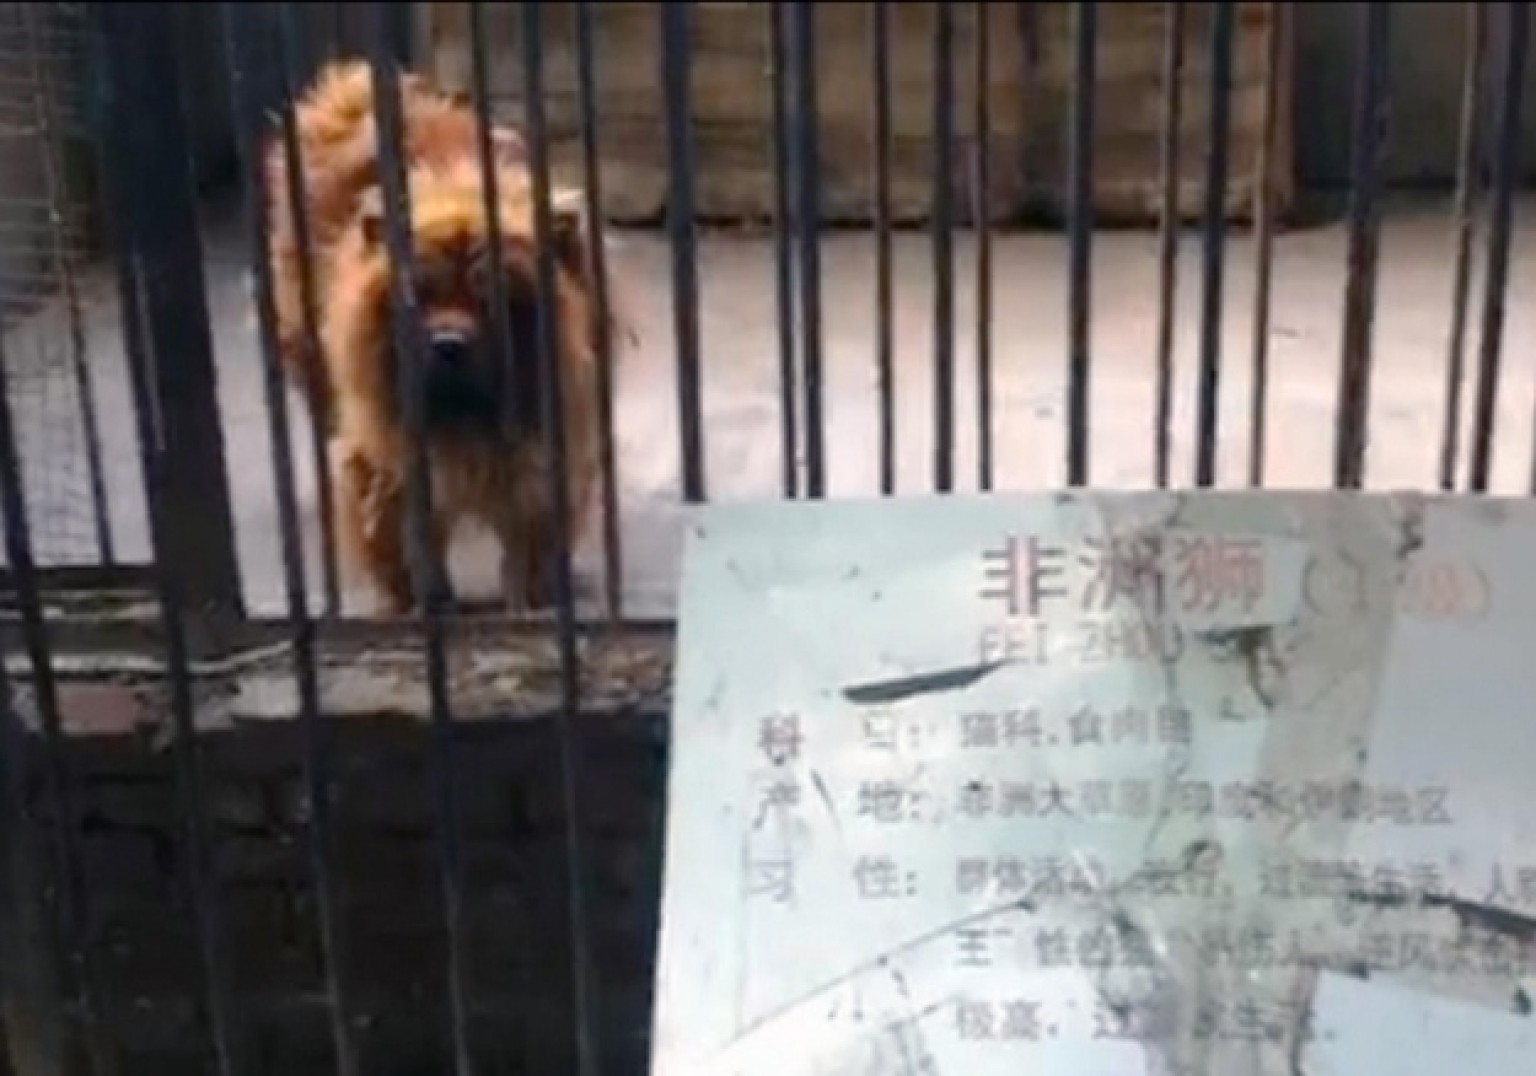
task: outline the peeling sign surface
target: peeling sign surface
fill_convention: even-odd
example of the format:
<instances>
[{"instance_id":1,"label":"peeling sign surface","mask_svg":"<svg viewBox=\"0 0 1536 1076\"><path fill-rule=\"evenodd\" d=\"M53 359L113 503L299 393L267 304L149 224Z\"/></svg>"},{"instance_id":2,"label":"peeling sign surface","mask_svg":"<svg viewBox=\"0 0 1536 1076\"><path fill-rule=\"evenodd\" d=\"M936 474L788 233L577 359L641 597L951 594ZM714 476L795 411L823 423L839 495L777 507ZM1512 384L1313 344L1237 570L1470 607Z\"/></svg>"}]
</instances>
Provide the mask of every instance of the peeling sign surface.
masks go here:
<instances>
[{"instance_id":1,"label":"peeling sign surface","mask_svg":"<svg viewBox=\"0 0 1536 1076\"><path fill-rule=\"evenodd\" d=\"M981 1076L1035 1072L1081 1076L1331 1073L1410 1070L1345 1063L1362 1040L1387 1034L1411 1054L1416 1016L1469 1008L1509 1032L1457 1057L1466 1075L1526 1071L1512 1050L1528 1051L1536 937L1536 678L1536 503L1378 495L1214 493L1049 495L715 506L696 515L683 572L654 1055L656 1076ZM1394 1004L1409 1014L1385 1027L1381 1013ZM1424 1037L1458 1021L1427 1019Z\"/></svg>"},{"instance_id":2,"label":"peeling sign surface","mask_svg":"<svg viewBox=\"0 0 1536 1076\"><path fill-rule=\"evenodd\" d=\"M1377 1072L1394 1076L1441 1076L1464 1073L1514 1075L1530 1071L1530 1059L1536 1055L1536 1025L1531 1019L1388 984L1368 983L1330 974L1320 980L1315 999L1315 1035L1305 1057L1305 1071L1315 1076L1358 1076Z\"/></svg>"}]
</instances>

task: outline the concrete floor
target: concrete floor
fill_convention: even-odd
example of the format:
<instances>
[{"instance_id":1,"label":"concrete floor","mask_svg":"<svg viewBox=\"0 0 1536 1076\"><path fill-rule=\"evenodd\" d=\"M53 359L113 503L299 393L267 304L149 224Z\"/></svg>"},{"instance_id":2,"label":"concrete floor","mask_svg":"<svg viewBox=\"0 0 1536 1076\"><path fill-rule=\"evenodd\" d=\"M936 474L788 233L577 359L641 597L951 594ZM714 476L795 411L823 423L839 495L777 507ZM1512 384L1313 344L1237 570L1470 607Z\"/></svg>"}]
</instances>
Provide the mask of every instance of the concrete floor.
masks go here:
<instances>
[{"instance_id":1,"label":"concrete floor","mask_svg":"<svg viewBox=\"0 0 1536 1076\"><path fill-rule=\"evenodd\" d=\"M663 236L627 232L613 255L641 341L621 358L617 432L627 603L635 615L666 615L673 603L682 516L668 254ZM1367 481L1371 488L1430 488L1437 478L1451 291L1451 239L1445 200L1395 202L1384 229ZM715 499L777 497L780 489L779 391L772 246L769 240L708 236L701 241L699 266L708 492ZM1067 292L1063 235L1000 236L995 243L996 485L1007 490L1047 489L1064 481ZM1268 485L1314 489L1330 483L1347 239L1341 223L1284 234L1277 242L1272 312ZM1154 350L1157 307L1156 239L1152 233L1115 232L1094 238L1091 483L1104 488L1142 488L1153 481ZM226 441L248 600L256 611L281 610L281 575L266 414L238 221L223 213L212 216L205 235ZM45 563L95 559L84 465L66 362L66 324L55 306L16 326L5 339L37 538ZM869 234L830 235L822 246L829 495L864 495L878 491L878 434L873 339L874 257ZM896 314L899 489L906 493L930 489L932 469L932 263L926 236L906 235L896 243ZM148 546L111 275L104 266L92 272L84 287L88 349L102 416L114 529L122 559L144 558ZM1498 492L1523 493L1528 482L1536 392L1536 311L1530 302L1536 222L1526 201L1514 236L1494 486ZM1252 238L1240 232L1227 245L1219 483L1246 482L1254 266ZM1192 231L1180 248L1174 453L1175 483L1188 484L1192 471L1201 247ZM973 488L975 476L974 243L960 234L956 250L957 472L961 488ZM454 569L465 594L489 593L494 579L489 548L482 541L455 552ZM302 443L297 454L311 558L317 543L313 479ZM594 541L578 551L577 567L589 592L601 567ZM1480 304L1473 303L1468 355L1475 355ZM360 594L348 607L370 608Z\"/></svg>"}]
</instances>

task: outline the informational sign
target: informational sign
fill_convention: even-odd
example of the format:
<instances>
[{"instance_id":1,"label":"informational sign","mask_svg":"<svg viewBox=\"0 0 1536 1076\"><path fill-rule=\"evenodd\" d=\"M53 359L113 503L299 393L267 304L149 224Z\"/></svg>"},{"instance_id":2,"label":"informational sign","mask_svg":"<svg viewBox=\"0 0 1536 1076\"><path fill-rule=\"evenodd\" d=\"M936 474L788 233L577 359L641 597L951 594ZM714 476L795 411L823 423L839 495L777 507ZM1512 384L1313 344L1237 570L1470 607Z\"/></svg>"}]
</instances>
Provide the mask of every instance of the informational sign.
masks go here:
<instances>
[{"instance_id":1,"label":"informational sign","mask_svg":"<svg viewBox=\"0 0 1536 1076\"><path fill-rule=\"evenodd\" d=\"M1330 1072L1330 1045L1417 1034L1411 1026L1351 1026L1350 1015L1391 1008L1387 989L1512 1020L1529 1014L1536 966L1536 621L1536 504L1485 499L1214 492L1197 494L987 496L710 507L694 518L686 555L681 606L653 1055L655 1076L1134 1076ZM1319 1039L1320 983L1346 981L1328 996L1366 1001L1328 1008L1327 1040ZM1491 1045L1466 1075L1523 1070Z\"/></svg>"}]
</instances>

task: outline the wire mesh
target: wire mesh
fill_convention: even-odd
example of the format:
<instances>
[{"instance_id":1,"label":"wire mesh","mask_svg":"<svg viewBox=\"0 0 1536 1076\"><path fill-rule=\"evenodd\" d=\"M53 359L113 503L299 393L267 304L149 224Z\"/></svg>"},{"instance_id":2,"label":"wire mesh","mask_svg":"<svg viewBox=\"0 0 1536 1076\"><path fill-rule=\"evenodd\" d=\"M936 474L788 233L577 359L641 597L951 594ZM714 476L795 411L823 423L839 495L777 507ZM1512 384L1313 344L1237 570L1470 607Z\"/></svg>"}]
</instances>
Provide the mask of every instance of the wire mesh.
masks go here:
<instances>
[{"instance_id":1,"label":"wire mesh","mask_svg":"<svg viewBox=\"0 0 1536 1076\"><path fill-rule=\"evenodd\" d=\"M85 4L0 3L0 325L6 336L7 362L36 555L40 565L109 563L115 560L103 472L87 318L88 269L93 239L88 186L85 180L87 125Z\"/></svg>"}]
</instances>

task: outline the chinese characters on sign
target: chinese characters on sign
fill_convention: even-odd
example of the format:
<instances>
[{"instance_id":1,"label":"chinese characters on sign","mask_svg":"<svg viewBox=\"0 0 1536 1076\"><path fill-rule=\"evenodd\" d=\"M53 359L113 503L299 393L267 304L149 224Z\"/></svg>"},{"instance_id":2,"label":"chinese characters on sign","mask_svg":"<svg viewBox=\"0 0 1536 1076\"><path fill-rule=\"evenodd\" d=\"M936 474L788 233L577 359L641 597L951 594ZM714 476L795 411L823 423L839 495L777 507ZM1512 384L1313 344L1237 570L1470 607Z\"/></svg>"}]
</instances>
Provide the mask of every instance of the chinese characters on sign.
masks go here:
<instances>
[{"instance_id":1,"label":"chinese characters on sign","mask_svg":"<svg viewBox=\"0 0 1536 1076\"><path fill-rule=\"evenodd\" d=\"M1231 537L1180 534L1165 542L1161 535L1149 534L1126 539L1090 536L1075 544L1036 535L1012 536L982 552L984 585L979 594L985 599L1000 601L1009 617L1056 618L1107 613L1126 607L1143 609L1158 617L1172 610L1215 615L1227 609L1253 613L1268 587L1264 542L1255 536Z\"/></svg>"}]
</instances>

